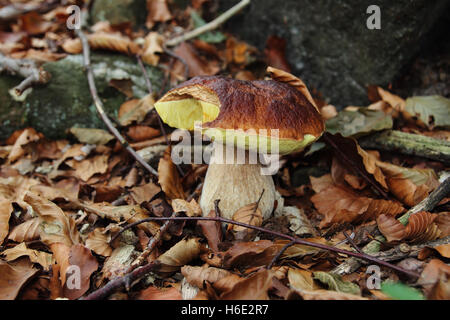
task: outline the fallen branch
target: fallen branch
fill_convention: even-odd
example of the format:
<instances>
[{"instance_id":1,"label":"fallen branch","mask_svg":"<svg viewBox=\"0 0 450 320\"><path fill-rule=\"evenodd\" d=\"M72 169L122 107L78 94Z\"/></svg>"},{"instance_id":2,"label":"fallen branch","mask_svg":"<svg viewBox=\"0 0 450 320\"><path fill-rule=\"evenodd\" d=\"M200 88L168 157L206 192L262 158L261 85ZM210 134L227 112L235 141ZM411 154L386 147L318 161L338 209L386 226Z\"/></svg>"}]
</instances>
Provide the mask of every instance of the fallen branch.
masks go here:
<instances>
[{"instance_id":1,"label":"fallen branch","mask_svg":"<svg viewBox=\"0 0 450 320\"><path fill-rule=\"evenodd\" d=\"M428 197L423 200L400 217L397 219L403 224L407 224L409 217L413 214L423 211L430 211L443 199L450 193L450 176L436 188ZM338 266L332 270L333 273L342 275L343 274L347 274L356 271L360 267L362 263L359 259L352 257ZM380 231L377 228L374 235L375 240L373 240L366 245L362 250L364 253L373 255L378 253L380 249L380 243L387 240L382 236Z\"/></svg>"},{"instance_id":2,"label":"fallen branch","mask_svg":"<svg viewBox=\"0 0 450 320\"><path fill-rule=\"evenodd\" d=\"M51 76L48 72L41 67L37 65L34 61L27 59L13 59L0 54L0 72L7 72L13 75L17 75L25 78L21 83L14 88L15 92L19 96L28 88L35 84L45 84L50 80Z\"/></svg>"},{"instance_id":3,"label":"fallen branch","mask_svg":"<svg viewBox=\"0 0 450 320\"><path fill-rule=\"evenodd\" d=\"M416 245L410 245L400 244L393 248L379 253L375 256L385 261L393 261L403 259L409 257L417 257L420 251L426 247L433 248L440 245L449 244L450 242L450 236L440 239Z\"/></svg>"},{"instance_id":4,"label":"fallen branch","mask_svg":"<svg viewBox=\"0 0 450 320\"><path fill-rule=\"evenodd\" d=\"M238 12L245 7L250 4L250 0L242 0L231 8L212 21L202 26L175 38L171 39L166 42L166 46L175 46L179 44L184 41L189 40L198 36L204 33L215 29L225 22Z\"/></svg>"},{"instance_id":5,"label":"fallen branch","mask_svg":"<svg viewBox=\"0 0 450 320\"><path fill-rule=\"evenodd\" d=\"M153 221L211 221L232 224L251 229L270 234L281 238L288 239L293 244L297 244L309 246L324 250L330 251L347 255L372 262L411 276L418 278L419 274L394 265L365 253L357 253L318 243L312 242L292 236L265 228L247 224L218 216L214 217L178 217L173 216L169 217L150 217L131 224L126 227L127 229L138 224ZM85 299L90 300L106 298L109 295L115 290L121 288L138 279L135 273L144 268L145 272L141 271L138 273L142 277L154 270L155 261L138 269L136 269L131 273L111 281L106 285L90 294Z\"/></svg>"},{"instance_id":6,"label":"fallen branch","mask_svg":"<svg viewBox=\"0 0 450 320\"><path fill-rule=\"evenodd\" d=\"M128 143L120 133L114 126L104 110L103 104L100 98L99 98L95 83L94 76L91 66L90 59L90 49L88 41L86 36L81 29L77 29L75 32L80 39L82 44L83 50L83 60L84 66L86 71L91 95L94 101L95 106L98 113L108 129L122 145L133 157L136 161L140 163L144 168L152 174L157 177L158 175L157 171L151 167L148 163L144 161Z\"/></svg>"},{"instance_id":7,"label":"fallen branch","mask_svg":"<svg viewBox=\"0 0 450 320\"><path fill-rule=\"evenodd\" d=\"M450 164L450 142L429 137L417 134L406 133L394 130L387 130L382 132L378 133L359 139L359 143L361 147L386 151L397 152L408 155L417 156L442 162L446 164Z\"/></svg>"}]
</instances>

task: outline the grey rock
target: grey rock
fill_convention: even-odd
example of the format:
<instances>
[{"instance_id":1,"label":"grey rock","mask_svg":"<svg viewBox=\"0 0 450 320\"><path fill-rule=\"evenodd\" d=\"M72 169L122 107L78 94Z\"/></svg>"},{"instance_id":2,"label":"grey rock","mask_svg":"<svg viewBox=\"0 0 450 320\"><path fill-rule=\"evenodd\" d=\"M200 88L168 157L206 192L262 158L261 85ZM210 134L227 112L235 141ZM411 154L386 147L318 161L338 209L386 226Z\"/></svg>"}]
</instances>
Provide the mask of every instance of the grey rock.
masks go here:
<instances>
[{"instance_id":1,"label":"grey rock","mask_svg":"<svg viewBox=\"0 0 450 320\"><path fill-rule=\"evenodd\" d=\"M363 105L367 103L367 85L372 84L384 86L393 81L398 74L432 39L428 33L432 28L448 10L450 2L446 0L429 1L425 0L399 0L395 1L383 0L285 0L281 1L269 0L253 0L243 13L234 17L226 24L226 28L262 50L269 35L276 35L287 40L287 57L291 65L293 73L301 77L309 87L314 87L333 103L339 106L352 105ZM369 5L378 5L381 10L381 29L368 30L366 23L370 15L366 11ZM229 8L238 0L219 0L222 10Z\"/></svg>"},{"instance_id":2,"label":"grey rock","mask_svg":"<svg viewBox=\"0 0 450 320\"><path fill-rule=\"evenodd\" d=\"M56 62L46 62L43 66L52 76L49 82L45 85L34 86L24 101L15 101L8 91L18 84L22 79L4 74L0 75L0 139L6 138L15 130L30 126L41 132L47 137L56 139L66 136L67 130L72 127L105 128L97 113L91 97L81 55L72 55ZM116 118L118 109L122 103L126 100L126 96L108 84L112 80L130 80L132 84L133 96L139 99L147 93L144 77L135 59L121 55L100 53L92 53L91 60L99 95L104 103L105 110L112 118ZM146 67L155 91L159 90L162 74L158 68Z\"/></svg>"},{"instance_id":3,"label":"grey rock","mask_svg":"<svg viewBox=\"0 0 450 320\"><path fill-rule=\"evenodd\" d=\"M145 22L147 13L146 6L146 0L96 0L93 4L90 15L93 23L101 21L109 21L113 25L129 22L135 27L139 27L146 23Z\"/></svg>"}]
</instances>

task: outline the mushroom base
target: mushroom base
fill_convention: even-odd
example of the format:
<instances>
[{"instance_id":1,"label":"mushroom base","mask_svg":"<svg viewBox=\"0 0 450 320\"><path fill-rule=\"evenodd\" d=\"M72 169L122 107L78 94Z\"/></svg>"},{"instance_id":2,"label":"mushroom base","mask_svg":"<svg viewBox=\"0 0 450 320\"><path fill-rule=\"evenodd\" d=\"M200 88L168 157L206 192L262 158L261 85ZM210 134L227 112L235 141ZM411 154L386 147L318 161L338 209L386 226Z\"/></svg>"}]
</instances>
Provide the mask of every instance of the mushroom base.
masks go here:
<instances>
[{"instance_id":1,"label":"mushroom base","mask_svg":"<svg viewBox=\"0 0 450 320\"><path fill-rule=\"evenodd\" d=\"M200 205L204 216L207 216L211 210L214 210L214 201L220 199L219 206L222 217L230 219L237 210L244 206L257 201L264 189L264 193L259 203L259 208L261 211L264 219L269 218L273 210L276 197L276 192L272 176L261 174L261 166L258 164L219 164L211 163L208 168L204 183L200 200Z\"/></svg>"}]
</instances>

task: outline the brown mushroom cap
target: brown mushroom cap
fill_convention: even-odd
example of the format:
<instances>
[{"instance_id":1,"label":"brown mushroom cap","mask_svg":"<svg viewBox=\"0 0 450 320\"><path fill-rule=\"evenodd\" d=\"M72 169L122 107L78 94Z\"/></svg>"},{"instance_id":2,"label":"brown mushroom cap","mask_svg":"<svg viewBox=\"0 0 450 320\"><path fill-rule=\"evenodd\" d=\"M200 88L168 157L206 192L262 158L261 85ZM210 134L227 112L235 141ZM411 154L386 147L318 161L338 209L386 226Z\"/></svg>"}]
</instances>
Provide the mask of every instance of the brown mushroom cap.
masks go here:
<instances>
[{"instance_id":1,"label":"brown mushroom cap","mask_svg":"<svg viewBox=\"0 0 450 320\"><path fill-rule=\"evenodd\" d=\"M301 149L320 137L324 130L324 123L320 114L317 110L301 92L288 84L272 80L254 81L245 81L219 76L203 76L194 78L181 84L164 95L155 105L156 109L166 123L172 126L187 129L193 129L193 120L202 121L202 129L207 128L222 132L227 129L237 130L236 136L248 130L255 130L258 137L273 138L272 129L278 129L277 140L280 144L280 153L287 153ZM267 130L267 133L260 134L260 129Z\"/></svg>"}]
</instances>

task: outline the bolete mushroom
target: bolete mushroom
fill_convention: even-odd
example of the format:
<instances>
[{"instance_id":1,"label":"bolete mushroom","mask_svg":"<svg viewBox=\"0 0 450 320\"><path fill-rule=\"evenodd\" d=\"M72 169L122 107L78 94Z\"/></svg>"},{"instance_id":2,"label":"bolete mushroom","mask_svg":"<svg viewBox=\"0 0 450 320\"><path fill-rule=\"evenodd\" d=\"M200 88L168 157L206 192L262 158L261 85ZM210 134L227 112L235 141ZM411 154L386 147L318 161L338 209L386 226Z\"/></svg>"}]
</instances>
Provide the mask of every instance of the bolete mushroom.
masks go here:
<instances>
[{"instance_id":1,"label":"bolete mushroom","mask_svg":"<svg viewBox=\"0 0 450 320\"><path fill-rule=\"evenodd\" d=\"M273 77L281 80L242 81L220 76L202 76L193 78L166 93L155 105L156 109L163 121L170 126L182 129L193 130L196 121L201 121L203 133L212 138L216 149L212 156L206 175L200 200L200 205L205 216L214 208L214 200L220 199L220 208L223 217L230 218L239 208L257 201L260 196L259 207L265 220L273 211L276 198L276 192L272 176L261 174L261 163L249 163L250 156L247 152L259 152L254 146L266 145L267 149L277 144L279 154L286 154L303 149L321 136L324 130L323 120L303 82L291 75L280 71L282 76ZM236 155L244 149L246 153L245 161L223 161L225 156L231 149ZM303 84L297 88L287 83L293 82ZM217 149L222 143L226 145L226 154L221 148ZM271 67L270 71L279 71Z\"/></svg>"}]
</instances>

